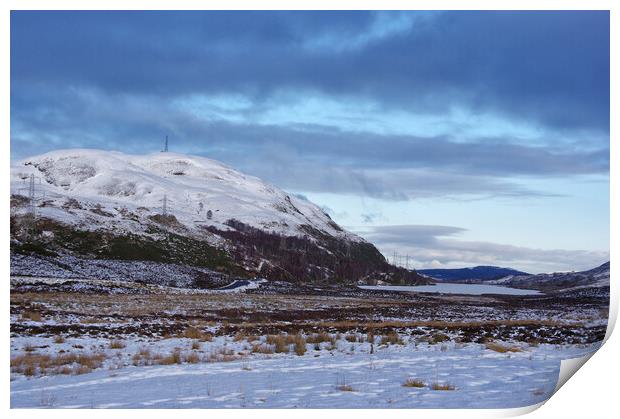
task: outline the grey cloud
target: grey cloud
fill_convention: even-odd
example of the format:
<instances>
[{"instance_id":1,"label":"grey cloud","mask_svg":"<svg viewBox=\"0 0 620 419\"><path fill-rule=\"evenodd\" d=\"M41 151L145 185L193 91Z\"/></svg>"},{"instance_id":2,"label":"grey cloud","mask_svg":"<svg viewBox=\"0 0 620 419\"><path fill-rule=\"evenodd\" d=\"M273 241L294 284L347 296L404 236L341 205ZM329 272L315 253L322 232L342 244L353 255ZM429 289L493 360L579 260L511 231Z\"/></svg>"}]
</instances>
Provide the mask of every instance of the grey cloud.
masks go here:
<instances>
[{"instance_id":1,"label":"grey cloud","mask_svg":"<svg viewBox=\"0 0 620 419\"><path fill-rule=\"evenodd\" d=\"M562 129L589 128L609 133L609 11L467 12L443 12L419 21L420 12L388 13L384 19L376 12L228 12L191 11L105 12L45 12L13 11L11 15L11 74L14 97L22 95L18 82L28 84L42 80L50 86L87 86L115 92L154 93L168 99L182 92L243 92L257 99L269 97L282 88L315 90L334 95L352 95L376 99L386 106L423 112L429 110L444 112L455 106L485 111L492 110ZM394 30L388 30L408 13L417 23ZM332 48L357 39L354 48ZM309 50L306 46L325 38L329 41Z\"/></svg>"},{"instance_id":2,"label":"grey cloud","mask_svg":"<svg viewBox=\"0 0 620 419\"><path fill-rule=\"evenodd\" d=\"M361 218L363 223L372 223L379 219L383 217L383 214L380 212L372 212L368 213L363 213L361 214Z\"/></svg>"},{"instance_id":3,"label":"grey cloud","mask_svg":"<svg viewBox=\"0 0 620 419\"><path fill-rule=\"evenodd\" d=\"M465 231L463 228L447 226L402 225L404 226L380 226L357 231L364 237L375 244L385 254L389 255L396 251L401 254L408 254L417 269L437 266L454 267L481 265L495 265L512 267L530 272L542 271L546 272L590 269L610 259L609 252L601 251L550 249L540 249L489 242L458 240L451 237Z\"/></svg>"},{"instance_id":4,"label":"grey cloud","mask_svg":"<svg viewBox=\"0 0 620 419\"><path fill-rule=\"evenodd\" d=\"M609 167L609 151L605 149L582 151L559 150L553 147L536 147L490 139L465 143L446 137L393 136L350 132L327 126L283 126L243 123L201 118L157 98L105 94L96 90L56 91L26 110L21 107L12 112L13 157L23 157L53 148L65 148L74 146L118 149L127 152L140 153L159 150L164 133L171 136L171 149L206 155L218 159L291 190L359 194L393 200L401 200L439 196L458 196L470 199L491 197L546 196L553 194L525 188L509 180L514 175L545 177L586 174L606 174Z\"/></svg>"}]
</instances>

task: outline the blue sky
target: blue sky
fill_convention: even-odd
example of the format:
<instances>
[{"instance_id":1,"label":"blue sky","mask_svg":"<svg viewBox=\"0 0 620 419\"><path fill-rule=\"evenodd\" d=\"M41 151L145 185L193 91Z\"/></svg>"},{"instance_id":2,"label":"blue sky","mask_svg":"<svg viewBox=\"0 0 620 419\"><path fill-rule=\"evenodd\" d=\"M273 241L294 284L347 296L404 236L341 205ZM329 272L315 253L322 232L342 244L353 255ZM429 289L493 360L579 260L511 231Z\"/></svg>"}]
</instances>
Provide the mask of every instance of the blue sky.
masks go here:
<instances>
[{"instance_id":1,"label":"blue sky","mask_svg":"<svg viewBox=\"0 0 620 419\"><path fill-rule=\"evenodd\" d=\"M140 153L160 150L164 134L171 137L171 150L208 156L260 177L322 205L336 221L375 243L386 254L408 254L414 267L456 267L486 264L509 266L533 272L586 269L609 259L609 14L605 12L149 12L11 12L11 158L16 159L58 148L89 147Z\"/></svg>"}]
</instances>

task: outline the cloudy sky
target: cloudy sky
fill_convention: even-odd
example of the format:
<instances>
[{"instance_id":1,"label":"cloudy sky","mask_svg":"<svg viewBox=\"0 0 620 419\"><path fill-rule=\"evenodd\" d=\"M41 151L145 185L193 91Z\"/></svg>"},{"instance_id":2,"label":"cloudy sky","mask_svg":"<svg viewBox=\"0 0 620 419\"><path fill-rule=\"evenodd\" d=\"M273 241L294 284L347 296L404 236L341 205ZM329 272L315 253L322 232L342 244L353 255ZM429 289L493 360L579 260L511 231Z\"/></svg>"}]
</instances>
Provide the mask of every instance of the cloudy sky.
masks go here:
<instances>
[{"instance_id":1,"label":"cloudy sky","mask_svg":"<svg viewBox=\"0 0 620 419\"><path fill-rule=\"evenodd\" d=\"M85 147L140 153L159 151L164 135L170 135L172 151L210 156L320 204L336 221L372 241L387 255L408 254L413 267L458 267L485 264L509 266L535 272L591 268L609 259L609 13L603 12L11 12L11 159L16 159L58 148Z\"/></svg>"}]
</instances>

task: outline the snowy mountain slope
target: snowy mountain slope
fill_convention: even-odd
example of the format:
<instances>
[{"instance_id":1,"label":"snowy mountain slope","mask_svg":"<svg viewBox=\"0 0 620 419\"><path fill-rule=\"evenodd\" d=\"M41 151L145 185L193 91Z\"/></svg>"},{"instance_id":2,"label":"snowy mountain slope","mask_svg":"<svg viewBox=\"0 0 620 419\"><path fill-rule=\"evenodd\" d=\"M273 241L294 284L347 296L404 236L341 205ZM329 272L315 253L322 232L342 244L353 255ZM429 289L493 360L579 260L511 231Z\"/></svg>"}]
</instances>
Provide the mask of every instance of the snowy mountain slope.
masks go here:
<instances>
[{"instance_id":1,"label":"snowy mountain slope","mask_svg":"<svg viewBox=\"0 0 620 419\"><path fill-rule=\"evenodd\" d=\"M341 228L315 204L287 193L255 177L243 174L219 162L206 158L166 152L146 155L133 155L99 150L72 149L55 151L16 162L11 169L11 252L34 253L50 258L67 254L86 259L127 260L148 260L160 263L203 267L240 277L258 276L282 280L308 282L352 281L376 273L386 274L399 283L429 282L416 274L391 266L374 246L356 235ZM35 178L36 224L30 222L28 191L31 175Z\"/></svg>"},{"instance_id":2,"label":"snowy mountain slope","mask_svg":"<svg viewBox=\"0 0 620 419\"><path fill-rule=\"evenodd\" d=\"M166 152L146 155L129 155L117 152L81 149L55 151L23 160L11 168L11 192L15 194L28 187L28 176L33 173L41 181L35 185L37 194L45 196L45 200L52 205L39 209L42 216L61 217L57 210L71 198L87 202L92 207L98 206L98 212L105 212L116 215L120 208L138 213L145 212L142 208L147 208L151 214L161 213L165 196L169 213L174 215L179 222L191 230L205 226L213 226L219 229L227 229L226 220L234 219L253 227L283 235L292 236L304 233L299 226L308 225L334 237L359 242L364 241L360 237L342 230L316 205L289 194L254 177L243 174L216 161L207 158ZM63 221L78 223L87 221L84 213L77 208L62 214ZM208 219L207 213L210 209L213 218ZM124 223L124 227L131 228L131 223Z\"/></svg>"}]
</instances>

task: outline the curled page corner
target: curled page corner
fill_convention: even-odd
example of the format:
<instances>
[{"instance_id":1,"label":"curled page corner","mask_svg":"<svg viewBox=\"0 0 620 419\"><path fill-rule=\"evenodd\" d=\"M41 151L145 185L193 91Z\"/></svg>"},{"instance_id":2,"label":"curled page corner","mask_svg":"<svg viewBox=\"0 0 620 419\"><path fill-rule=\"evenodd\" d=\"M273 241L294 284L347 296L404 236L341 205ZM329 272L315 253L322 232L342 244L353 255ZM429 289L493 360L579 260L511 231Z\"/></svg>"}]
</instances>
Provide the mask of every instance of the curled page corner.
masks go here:
<instances>
[{"instance_id":1,"label":"curled page corner","mask_svg":"<svg viewBox=\"0 0 620 419\"><path fill-rule=\"evenodd\" d=\"M559 374L557 384L551 397L582 367L586 364L589 359L599 350L601 349L610 336L615 326L617 315L617 306L610 304L610 313L605 336L599 347L595 350L580 357L567 359L561 361Z\"/></svg>"},{"instance_id":2,"label":"curled page corner","mask_svg":"<svg viewBox=\"0 0 620 419\"><path fill-rule=\"evenodd\" d=\"M581 357L569 359L562 360L560 364L560 368L558 380L555 389L553 393L554 395L577 371L597 352L595 351L585 355Z\"/></svg>"},{"instance_id":3,"label":"curled page corner","mask_svg":"<svg viewBox=\"0 0 620 419\"><path fill-rule=\"evenodd\" d=\"M497 412L497 417L512 417L523 416L533 412L545 404L548 399L531 405L517 408L505 409L501 409L501 414L499 409Z\"/></svg>"},{"instance_id":4,"label":"curled page corner","mask_svg":"<svg viewBox=\"0 0 620 419\"><path fill-rule=\"evenodd\" d=\"M609 338L615 327L618 314L618 305L611 303L611 301L617 301L615 294L618 292L611 288L611 296L609 309L609 313L605 337L596 350L577 358L566 359L561 361L558 380L554 391L552 395L556 393L590 358L599 350L603 347L605 343Z\"/></svg>"}]
</instances>

